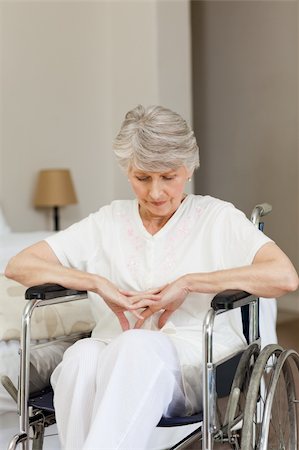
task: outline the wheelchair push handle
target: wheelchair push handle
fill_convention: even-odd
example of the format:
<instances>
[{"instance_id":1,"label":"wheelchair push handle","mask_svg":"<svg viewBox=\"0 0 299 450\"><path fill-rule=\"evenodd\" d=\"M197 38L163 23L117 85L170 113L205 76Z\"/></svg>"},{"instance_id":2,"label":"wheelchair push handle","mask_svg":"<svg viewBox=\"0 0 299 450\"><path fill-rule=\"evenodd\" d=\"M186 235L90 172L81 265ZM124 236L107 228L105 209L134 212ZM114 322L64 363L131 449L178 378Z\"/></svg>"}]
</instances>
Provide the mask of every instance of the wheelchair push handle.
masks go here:
<instances>
[{"instance_id":1,"label":"wheelchair push handle","mask_svg":"<svg viewBox=\"0 0 299 450\"><path fill-rule=\"evenodd\" d=\"M251 214L251 219L252 223L258 227L259 227L259 225L261 217L263 217L269 214L272 210L272 205L271 205L268 203L263 203L255 206Z\"/></svg>"}]
</instances>

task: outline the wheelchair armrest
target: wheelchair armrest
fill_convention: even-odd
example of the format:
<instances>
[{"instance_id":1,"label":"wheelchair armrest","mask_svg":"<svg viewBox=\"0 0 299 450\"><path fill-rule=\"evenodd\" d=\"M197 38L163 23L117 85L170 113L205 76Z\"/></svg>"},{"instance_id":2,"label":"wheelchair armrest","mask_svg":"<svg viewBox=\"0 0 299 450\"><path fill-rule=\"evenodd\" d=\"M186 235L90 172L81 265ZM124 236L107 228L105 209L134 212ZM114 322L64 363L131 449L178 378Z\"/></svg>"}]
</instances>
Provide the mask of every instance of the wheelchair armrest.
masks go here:
<instances>
[{"instance_id":1,"label":"wheelchair armrest","mask_svg":"<svg viewBox=\"0 0 299 450\"><path fill-rule=\"evenodd\" d=\"M87 295L87 291L82 291L66 288L60 285L54 284L44 284L42 285L34 286L27 289L25 293L25 299L30 300L48 300L61 297L66 297L74 295ZM244 291L232 290L227 290L217 294L213 299L211 303L211 306L215 311L220 310L228 310L233 309L244 306L254 301L256 297L252 296L251 294Z\"/></svg>"},{"instance_id":2,"label":"wheelchair armrest","mask_svg":"<svg viewBox=\"0 0 299 450\"><path fill-rule=\"evenodd\" d=\"M44 284L42 285L34 286L27 289L25 293L25 298L28 300L48 300L61 297L65 297L75 295L87 295L87 291L80 291L66 288L60 285L54 284Z\"/></svg>"},{"instance_id":3,"label":"wheelchair armrest","mask_svg":"<svg viewBox=\"0 0 299 450\"><path fill-rule=\"evenodd\" d=\"M215 311L222 310L229 310L241 307L247 305L256 300L256 297L249 293L244 291L234 290L226 290L219 293L212 299L211 306Z\"/></svg>"}]
</instances>

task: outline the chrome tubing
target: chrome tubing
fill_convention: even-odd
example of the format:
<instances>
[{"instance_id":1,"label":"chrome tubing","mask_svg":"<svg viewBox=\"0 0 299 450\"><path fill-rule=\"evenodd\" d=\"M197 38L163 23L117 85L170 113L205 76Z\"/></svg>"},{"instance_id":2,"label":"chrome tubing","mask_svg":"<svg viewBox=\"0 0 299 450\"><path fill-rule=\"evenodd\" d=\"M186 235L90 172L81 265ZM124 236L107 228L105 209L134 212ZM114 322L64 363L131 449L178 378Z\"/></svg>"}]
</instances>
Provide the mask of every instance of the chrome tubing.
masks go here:
<instances>
[{"instance_id":1,"label":"chrome tubing","mask_svg":"<svg viewBox=\"0 0 299 450\"><path fill-rule=\"evenodd\" d=\"M259 337L259 307L258 300L257 298L249 304L249 342L250 344L256 341Z\"/></svg>"},{"instance_id":2,"label":"chrome tubing","mask_svg":"<svg viewBox=\"0 0 299 450\"><path fill-rule=\"evenodd\" d=\"M261 203L263 204L256 205L253 210L251 214L251 220L253 224L257 227L259 227L259 225L261 217L265 216L271 212L272 210L272 205L271 205L267 203Z\"/></svg>"},{"instance_id":3,"label":"chrome tubing","mask_svg":"<svg viewBox=\"0 0 299 450\"><path fill-rule=\"evenodd\" d=\"M251 343L258 339L259 335L259 313L258 300L250 304L249 309L250 320L249 325L250 323L249 334L249 339L250 343ZM272 206L268 203L263 203L255 206L251 214L251 222L258 228L260 228L260 219L265 216L269 214L272 210Z\"/></svg>"},{"instance_id":4,"label":"chrome tubing","mask_svg":"<svg viewBox=\"0 0 299 450\"><path fill-rule=\"evenodd\" d=\"M23 310L20 349L20 365L19 384L18 403L18 407L20 418L20 433L28 435L25 441L23 439L22 444L23 450L29 450L29 417L28 412L29 390L30 364L31 327L31 318L33 311L36 307L41 307L49 305L63 303L76 300L82 300L88 297L86 294L77 294L66 297L62 297L45 300L30 300Z\"/></svg>"},{"instance_id":5,"label":"chrome tubing","mask_svg":"<svg viewBox=\"0 0 299 450\"><path fill-rule=\"evenodd\" d=\"M211 308L206 315L203 325L203 356L204 360L203 375L203 443L202 450L213 450L213 435L215 431L215 399L216 393L215 370L213 362L213 350L212 346L213 342L213 328L216 312Z\"/></svg>"},{"instance_id":6,"label":"chrome tubing","mask_svg":"<svg viewBox=\"0 0 299 450\"><path fill-rule=\"evenodd\" d=\"M24 450L29 450L29 417L28 412L29 390L30 362L31 325L31 317L34 309L41 300L33 300L28 303L23 311L20 349L20 366L19 385L18 406L20 417L20 433L24 434L27 436L22 445Z\"/></svg>"},{"instance_id":7,"label":"chrome tubing","mask_svg":"<svg viewBox=\"0 0 299 450\"><path fill-rule=\"evenodd\" d=\"M27 436L24 434L20 434L22 435L15 435L10 442L8 446L7 450L16 450L17 446L21 443L22 443L22 446L27 439Z\"/></svg>"}]
</instances>

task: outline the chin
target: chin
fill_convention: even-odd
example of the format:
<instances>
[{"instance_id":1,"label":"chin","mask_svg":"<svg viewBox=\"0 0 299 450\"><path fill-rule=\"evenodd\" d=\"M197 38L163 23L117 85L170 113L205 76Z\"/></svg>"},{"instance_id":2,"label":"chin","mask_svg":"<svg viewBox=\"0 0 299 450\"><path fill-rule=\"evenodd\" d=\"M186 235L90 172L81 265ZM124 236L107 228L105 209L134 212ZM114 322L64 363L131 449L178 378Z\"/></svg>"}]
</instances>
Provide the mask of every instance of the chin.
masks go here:
<instances>
[{"instance_id":1,"label":"chin","mask_svg":"<svg viewBox=\"0 0 299 450\"><path fill-rule=\"evenodd\" d=\"M155 215L166 216L172 215L176 210L177 208L172 207L168 204L169 205L156 206L152 206L149 208L151 212L155 214Z\"/></svg>"}]
</instances>

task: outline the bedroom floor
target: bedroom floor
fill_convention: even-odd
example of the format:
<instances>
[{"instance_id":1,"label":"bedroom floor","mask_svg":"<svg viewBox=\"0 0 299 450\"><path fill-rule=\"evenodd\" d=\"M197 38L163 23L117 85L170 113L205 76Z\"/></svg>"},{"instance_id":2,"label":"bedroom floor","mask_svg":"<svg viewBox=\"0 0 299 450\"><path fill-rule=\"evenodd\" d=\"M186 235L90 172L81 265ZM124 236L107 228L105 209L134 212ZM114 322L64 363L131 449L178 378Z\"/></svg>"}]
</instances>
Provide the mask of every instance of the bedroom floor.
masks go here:
<instances>
[{"instance_id":1,"label":"bedroom floor","mask_svg":"<svg viewBox=\"0 0 299 450\"><path fill-rule=\"evenodd\" d=\"M278 340L281 345L286 348L292 348L299 351L299 318L294 318L291 316L284 317L280 320L279 318L277 328ZM14 413L0 416L1 430L5 429L5 432L2 431L0 437L0 450L7 450L7 443L14 434L15 434L18 427L18 420ZM51 434L45 439L44 450L61 450L56 435L52 436L50 435L56 433L56 427L54 426L47 429L47 434ZM227 450L231 447L227 445L221 445L219 444L214 446L215 450ZM189 446L188 450L200 450L198 443ZM298 384L299 386L299 379Z\"/></svg>"},{"instance_id":2,"label":"bedroom floor","mask_svg":"<svg viewBox=\"0 0 299 450\"><path fill-rule=\"evenodd\" d=\"M10 440L18 431L18 418L15 413L9 413L0 415L0 423L1 427L0 440L0 450L7 450L8 444ZM48 427L46 434L49 435L45 438L43 450L61 450L58 442L56 426ZM50 435L54 433L54 436Z\"/></svg>"}]
</instances>

